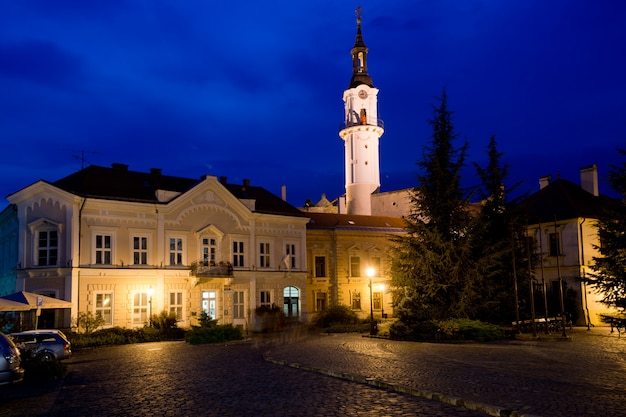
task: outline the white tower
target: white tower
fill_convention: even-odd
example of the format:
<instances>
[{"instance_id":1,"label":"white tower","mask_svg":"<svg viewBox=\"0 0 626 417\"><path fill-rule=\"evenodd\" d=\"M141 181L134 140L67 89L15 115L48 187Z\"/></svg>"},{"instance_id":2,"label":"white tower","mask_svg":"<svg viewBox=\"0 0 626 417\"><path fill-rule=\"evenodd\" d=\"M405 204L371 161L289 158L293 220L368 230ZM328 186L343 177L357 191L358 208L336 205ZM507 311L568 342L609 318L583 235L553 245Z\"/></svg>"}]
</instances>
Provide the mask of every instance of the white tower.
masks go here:
<instances>
[{"instance_id":1,"label":"white tower","mask_svg":"<svg viewBox=\"0 0 626 417\"><path fill-rule=\"evenodd\" d=\"M367 72L367 55L368 49L363 41L361 31L361 8L356 10L357 20L357 31L355 45L351 51L353 66L353 73L348 90L344 91L343 97L345 112L345 124L339 134L344 141L345 149L346 210L347 214L371 215L371 194L379 190L380 184L379 161L379 139L384 131L382 120L378 120L377 103L377 95L379 90L374 87L371 79Z\"/></svg>"}]
</instances>

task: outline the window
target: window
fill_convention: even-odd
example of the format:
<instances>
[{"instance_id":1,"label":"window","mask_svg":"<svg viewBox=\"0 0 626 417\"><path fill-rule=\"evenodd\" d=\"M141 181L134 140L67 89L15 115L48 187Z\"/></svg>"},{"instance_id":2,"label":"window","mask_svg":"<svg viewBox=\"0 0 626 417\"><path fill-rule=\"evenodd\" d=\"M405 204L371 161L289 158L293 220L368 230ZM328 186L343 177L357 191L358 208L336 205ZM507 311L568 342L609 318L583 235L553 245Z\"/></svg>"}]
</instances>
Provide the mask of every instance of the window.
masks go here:
<instances>
[{"instance_id":1,"label":"window","mask_svg":"<svg viewBox=\"0 0 626 417\"><path fill-rule=\"evenodd\" d=\"M244 304L244 291L233 291L233 319L240 319L245 318L244 311L245 313Z\"/></svg>"},{"instance_id":2,"label":"window","mask_svg":"<svg viewBox=\"0 0 626 417\"><path fill-rule=\"evenodd\" d=\"M177 320L183 320L183 292L169 292L169 314L175 314Z\"/></svg>"},{"instance_id":3,"label":"window","mask_svg":"<svg viewBox=\"0 0 626 417\"><path fill-rule=\"evenodd\" d=\"M549 236L549 255L552 256L557 256L561 255L560 250L560 238L559 233L550 233Z\"/></svg>"},{"instance_id":4,"label":"window","mask_svg":"<svg viewBox=\"0 0 626 417\"><path fill-rule=\"evenodd\" d=\"M351 308L355 310L360 310L361 308L361 297L360 292L352 292L351 295Z\"/></svg>"},{"instance_id":5,"label":"window","mask_svg":"<svg viewBox=\"0 0 626 417\"><path fill-rule=\"evenodd\" d=\"M259 248L259 267L264 268L266 268L270 267L270 260L271 256L270 249L270 243L260 243Z\"/></svg>"},{"instance_id":6,"label":"window","mask_svg":"<svg viewBox=\"0 0 626 417\"><path fill-rule=\"evenodd\" d=\"M203 238L202 243L203 261L205 266L210 266L215 265L216 261L217 247L217 242L215 238Z\"/></svg>"},{"instance_id":7,"label":"window","mask_svg":"<svg viewBox=\"0 0 626 417\"><path fill-rule=\"evenodd\" d=\"M101 264L110 265L112 262L112 235L99 234L95 236L95 264Z\"/></svg>"},{"instance_id":8,"label":"window","mask_svg":"<svg viewBox=\"0 0 626 417\"><path fill-rule=\"evenodd\" d=\"M105 325L112 325L112 299L113 293L101 293L95 295L95 316L103 319Z\"/></svg>"},{"instance_id":9,"label":"window","mask_svg":"<svg viewBox=\"0 0 626 417\"><path fill-rule=\"evenodd\" d=\"M134 294L133 299L133 313L132 320L133 324L143 324L147 323L149 319L148 314L148 300L149 296L147 292L140 292Z\"/></svg>"},{"instance_id":10,"label":"window","mask_svg":"<svg viewBox=\"0 0 626 417\"><path fill-rule=\"evenodd\" d=\"M324 256L316 256L315 259L315 276L318 277L326 277L326 257Z\"/></svg>"},{"instance_id":11,"label":"window","mask_svg":"<svg viewBox=\"0 0 626 417\"><path fill-rule=\"evenodd\" d=\"M245 256L244 247L244 242L242 241L233 241L233 267L243 267L244 265L244 254Z\"/></svg>"},{"instance_id":12,"label":"window","mask_svg":"<svg viewBox=\"0 0 626 417\"><path fill-rule=\"evenodd\" d=\"M37 245L37 265L42 266L56 266L58 261L58 232L55 230L43 230L38 232Z\"/></svg>"},{"instance_id":13,"label":"window","mask_svg":"<svg viewBox=\"0 0 626 417\"><path fill-rule=\"evenodd\" d=\"M381 292L373 292L372 297L373 297L372 302L372 306L374 310L381 310L382 304L382 297Z\"/></svg>"},{"instance_id":14,"label":"window","mask_svg":"<svg viewBox=\"0 0 626 417\"><path fill-rule=\"evenodd\" d=\"M354 256L350 257L350 275L353 277L360 277L361 275L361 270L360 257L359 257Z\"/></svg>"},{"instance_id":15,"label":"window","mask_svg":"<svg viewBox=\"0 0 626 417\"><path fill-rule=\"evenodd\" d=\"M380 276L382 275L381 270L381 259L380 257L374 256L375 257L370 257L370 267L374 269L375 273L375 276Z\"/></svg>"},{"instance_id":16,"label":"window","mask_svg":"<svg viewBox=\"0 0 626 417\"><path fill-rule=\"evenodd\" d=\"M284 303L283 302L284 313L286 317L290 318L295 317L299 317L299 289L295 287L285 287L283 291Z\"/></svg>"},{"instance_id":17,"label":"window","mask_svg":"<svg viewBox=\"0 0 626 417\"><path fill-rule=\"evenodd\" d=\"M183 238L169 238L169 243L170 265L183 265Z\"/></svg>"},{"instance_id":18,"label":"window","mask_svg":"<svg viewBox=\"0 0 626 417\"><path fill-rule=\"evenodd\" d=\"M286 261L286 265L288 269L295 269L296 265L296 245L294 244L286 244L285 249Z\"/></svg>"},{"instance_id":19,"label":"window","mask_svg":"<svg viewBox=\"0 0 626 417\"><path fill-rule=\"evenodd\" d=\"M212 319L216 319L216 291L202 291L202 312L208 314Z\"/></svg>"},{"instance_id":20,"label":"window","mask_svg":"<svg viewBox=\"0 0 626 417\"><path fill-rule=\"evenodd\" d=\"M315 294L315 311L321 311L325 309L326 309L327 298L327 294L324 292L318 292L316 293Z\"/></svg>"},{"instance_id":21,"label":"window","mask_svg":"<svg viewBox=\"0 0 626 417\"><path fill-rule=\"evenodd\" d=\"M263 290L265 291L260 291L260 306L263 307L271 307L271 304L270 291L269 291Z\"/></svg>"},{"instance_id":22,"label":"window","mask_svg":"<svg viewBox=\"0 0 626 417\"><path fill-rule=\"evenodd\" d=\"M148 253L147 248L147 237L141 236L134 236L133 239L133 265L147 265L147 257Z\"/></svg>"}]
</instances>

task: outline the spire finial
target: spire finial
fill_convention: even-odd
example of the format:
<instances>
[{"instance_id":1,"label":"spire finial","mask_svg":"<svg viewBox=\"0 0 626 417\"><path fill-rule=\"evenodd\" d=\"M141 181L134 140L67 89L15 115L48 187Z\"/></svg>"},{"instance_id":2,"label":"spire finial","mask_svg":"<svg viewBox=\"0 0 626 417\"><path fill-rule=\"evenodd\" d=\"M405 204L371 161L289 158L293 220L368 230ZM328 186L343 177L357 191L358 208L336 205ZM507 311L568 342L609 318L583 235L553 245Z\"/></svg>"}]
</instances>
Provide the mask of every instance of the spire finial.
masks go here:
<instances>
[{"instance_id":1,"label":"spire finial","mask_svg":"<svg viewBox=\"0 0 626 417\"><path fill-rule=\"evenodd\" d=\"M362 20L362 12L363 10L361 6L359 4L355 10L355 14L357 19L357 23L360 27Z\"/></svg>"}]
</instances>

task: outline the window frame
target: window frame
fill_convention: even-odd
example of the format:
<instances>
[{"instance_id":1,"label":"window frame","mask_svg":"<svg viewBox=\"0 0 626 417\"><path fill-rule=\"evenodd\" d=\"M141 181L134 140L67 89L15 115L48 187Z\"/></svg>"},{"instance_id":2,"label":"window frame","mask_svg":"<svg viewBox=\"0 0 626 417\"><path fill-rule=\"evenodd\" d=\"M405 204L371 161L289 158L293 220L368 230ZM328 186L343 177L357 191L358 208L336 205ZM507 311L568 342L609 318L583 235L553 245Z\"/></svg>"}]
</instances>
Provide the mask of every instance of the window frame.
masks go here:
<instances>
[{"instance_id":1,"label":"window frame","mask_svg":"<svg viewBox=\"0 0 626 417\"><path fill-rule=\"evenodd\" d=\"M103 326L112 326L114 318L114 291L99 291L94 293L94 316L98 317L102 317L104 321ZM108 311L109 320L107 322L106 315L102 313L105 312ZM105 297L108 298L108 308L105 304ZM100 296L102 297L101 306L98 305Z\"/></svg>"},{"instance_id":2,"label":"window frame","mask_svg":"<svg viewBox=\"0 0 626 417\"><path fill-rule=\"evenodd\" d=\"M271 263L272 255L272 245L270 241L260 241L258 245L259 252L258 253L259 264L258 267L264 269L271 268L272 262Z\"/></svg>"},{"instance_id":3,"label":"window frame","mask_svg":"<svg viewBox=\"0 0 626 417\"><path fill-rule=\"evenodd\" d=\"M184 291L180 290L170 290L168 294L168 313L171 315L173 312L176 316L177 321L182 321L184 318L184 304L185 302ZM172 296L176 297L173 304L172 302Z\"/></svg>"},{"instance_id":4,"label":"window frame","mask_svg":"<svg viewBox=\"0 0 626 417\"><path fill-rule=\"evenodd\" d=\"M167 246L168 262L168 266L172 267L183 266L185 265L186 251L187 244L186 243L186 239L184 236L176 235L171 235L167 237ZM172 243L174 243L174 249L172 249ZM178 247L180 243L180 248ZM177 261L175 263L172 261Z\"/></svg>"},{"instance_id":5,"label":"window frame","mask_svg":"<svg viewBox=\"0 0 626 417\"><path fill-rule=\"evenodd\" d=\"M55 227L40 227L35 230L34 243L35 247L34 256L34 265L39 266L46 267L59 265L59 253L60 231ZM56 246L51 245L50 233L56 233ZM41 246L41 233L46 233L46 246ZM41 263L42 258L40 254L42 251L46 251L46 263ZM54 251L56 255L50 255ZM50 261L54 256L54 262Z\"/></svg>"},{"instance_id":6,"label":"window frame","mask_svg":"<svg viewBox=\"0 0 626 417\"><path fill-rule=\"evenodd\" d=\"M131 265L137 266L146 265L150 265L150 254L151 240L149 235L143 234L132 234L130 238ZM139 248L135 249L135 239L139 239ZM135 262L135 255L138 255L140 262L138 263ZM141 248L141 243L145 238L145 248ZM145 262L143 262L142 256L143 254L145 257Z\"/></svg>"},{"instance_id":7,"label":"window frame","mask_svg":"<svg viewBox=\"0 0 626 417\"><path fill-rule=\"evenodd\" d=\"M233 313L233 319L246 319L245 310L245 291L241 290L234 290L233 293L232 303Z\"/></svg>"},{"instance_id":8,"label":"window frame","mask_svg":"<svg viewBox=\"0 0 626 417\"><path fill-rule=\"evenodd\" d=\"M99 230L94 230L93 233L92 247L93 265L111 266L114 265L115 253L115 245L116 235L113 231ZM102 238L102 247L98 246L98 242L99 238ZM106 247L106 238L109 238L109 248ZM106 257L107 253L109 257L108 262L106 262Z\"/></svg>"},{"instance_id":9,"label":"window frame","mask_svg":"<svg viewBox=\"0 0 626 417\"><path fill-rule=\"evenodd\" d=\"M326 260L326 256L324 255L315 255L314 258L314 276L318 278L323 278L327 277ZM318 260L320 260L323 262L318 262Z\"/></svg>"},{"instance_id":10,"label":"window frame","mask_svg":"<svg viewBox=\"0 0 626 417\"><path fill-rule=\"evenodd\" d=\"M244 268L246 265L246 240L236 238L231 240L231 259L233 268Z\"/></svg>"},{"instance_id":11,"label":"window frame","mask_svg":"<svg viewBox=\"0 0 626 417\"><path fill-rule=\"evenodd\" d=\"M149 292L146 290L144 291L137 291L133 292L132 297L132 313L131 320L133 326L140 325L144 325L148 323L150 319L149 314L149 305L151 301ZM139 301L143 302L145 297L145 304L137 304L137 297L139 297Z\"/></svg>"}]
</instances>

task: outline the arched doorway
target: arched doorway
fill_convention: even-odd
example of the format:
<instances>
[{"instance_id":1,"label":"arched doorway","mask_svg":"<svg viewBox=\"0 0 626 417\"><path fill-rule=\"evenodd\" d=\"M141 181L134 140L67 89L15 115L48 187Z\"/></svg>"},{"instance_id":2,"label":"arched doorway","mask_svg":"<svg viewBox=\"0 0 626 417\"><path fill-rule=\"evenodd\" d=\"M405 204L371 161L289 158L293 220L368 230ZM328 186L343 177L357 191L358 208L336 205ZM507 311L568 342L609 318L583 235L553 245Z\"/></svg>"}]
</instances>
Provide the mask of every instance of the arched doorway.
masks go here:
<instances>
[{"instance_id":1,"label":"arched doorway","mask_svg":"<svg viewBox=\"0 0 626 417\"><path fill-rule=\"evenodd\" d=\"M284 288L284 313L287 318L299 318L299 298L300 290L295 287L292 286Z\"/></svg>"}]
</instances>

